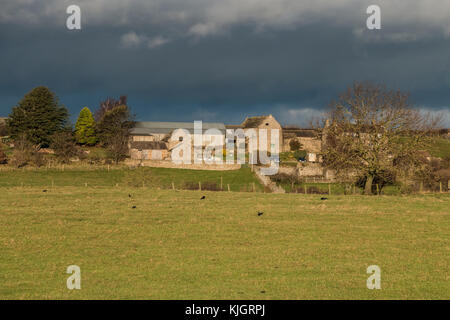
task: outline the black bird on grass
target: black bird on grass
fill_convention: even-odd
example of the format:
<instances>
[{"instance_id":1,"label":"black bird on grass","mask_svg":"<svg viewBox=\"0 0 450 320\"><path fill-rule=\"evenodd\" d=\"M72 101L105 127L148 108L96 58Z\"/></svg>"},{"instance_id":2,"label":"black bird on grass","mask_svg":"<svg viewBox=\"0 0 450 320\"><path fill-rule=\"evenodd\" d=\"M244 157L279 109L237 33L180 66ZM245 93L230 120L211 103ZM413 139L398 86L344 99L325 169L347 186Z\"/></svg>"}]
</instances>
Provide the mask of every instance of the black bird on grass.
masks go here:
<instances>
[{"instance_id":1,"label":"black bird on grass","mask_svg":"<svg viewBox=\"0 0 450 320\"><path fill-rule=\"evenodd\" d=\"M202 195L201 200L204 200L206 197L207 196L203 196Z\"/></svg>"},{"instance_id":2,"label":"black bird on grass","mask_svg":"<svg viewBox=\"0 0 450 320\"><path fill-rule=\"evenodd\" d=\"M47 192L47 190L45 189L41 192Z\"/></svg>"},{"instance_id":3,"label":"black bird on grass","mask_svg":"<svg viewBox=\"0 0 450 320\"><path fill-rule=\"evenodd\" d=\"M262 212L258 212L258 216L261 216L265 213Z\"/></svg>"},{"instance_id":4,"label":"black bird on grass","mask_svg":"<svg viewBox=\"0 0 450 320\"><path fill-rule=\"evenodd\" d=\"M136 206L132 206L132 209L136 209Z\"/></svg>"},{"instance_id":5,"label":"black bird on grass","mask_svg":"<svg viewBox=\"0 0 450 320\"><path fill-rule=\"evenodd\" d=\"M133 196L130 194L127 196L130 198Z\"/></svg>"},{"instance_id":6,"label":"black bird on grass","mask_svg":"<svg viewBox=\"0 0 450 320\"><path fill-rule=\"evenodd\" d=\"M327 199L329 198L323 197L319 200L329 200Z\"/></svg>"}]
</instances>

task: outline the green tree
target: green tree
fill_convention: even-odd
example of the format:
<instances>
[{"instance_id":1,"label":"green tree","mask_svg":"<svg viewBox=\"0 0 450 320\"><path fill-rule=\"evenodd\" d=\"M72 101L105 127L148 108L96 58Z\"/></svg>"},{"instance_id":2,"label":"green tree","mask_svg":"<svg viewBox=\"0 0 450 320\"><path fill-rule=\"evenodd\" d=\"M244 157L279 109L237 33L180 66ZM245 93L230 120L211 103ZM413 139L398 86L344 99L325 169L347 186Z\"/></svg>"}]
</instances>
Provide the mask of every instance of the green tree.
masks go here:
<instances>
[{"instance_id":1,"label":"green tree","mask_svg":"<svg viewBox=\"0 0 450 320\"><path fill-rule=\"evenodd\" d=\"M35 88L24 96L17 106L13 107L12 112L7 121L11 136L14 139L25 133L31 143L42 146L48 146L50 142L50 137L56 132L60 131L66 126L68 118L68 112L66 108L60 104L55 94L46 87L42 86Z\"/></svg>"},{"instance_id":2,"label":"green tree","mask_svg":"<svg viewBox=\"0 0 450 320\"><path fill-rule=\"evenodd\" d=\"M96 134L96 124L93 116L89 108L85 107L81 111L75 126L75 133L76 141L80 144L95 145L98 141Z\"/></svg>"}]
</instances>

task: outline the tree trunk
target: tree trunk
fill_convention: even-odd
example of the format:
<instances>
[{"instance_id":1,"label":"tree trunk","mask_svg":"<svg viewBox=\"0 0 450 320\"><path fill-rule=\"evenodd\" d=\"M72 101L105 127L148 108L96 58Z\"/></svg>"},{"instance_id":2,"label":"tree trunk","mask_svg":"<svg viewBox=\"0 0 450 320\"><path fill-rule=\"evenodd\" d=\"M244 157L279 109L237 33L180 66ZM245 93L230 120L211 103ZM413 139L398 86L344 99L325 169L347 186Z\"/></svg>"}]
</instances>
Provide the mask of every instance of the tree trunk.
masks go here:
<instances>
[{"instance_id":1,"label":"tree trunk","mask_svg":"<svg viewBox=\"0 0 450 320\"><path fill-rule=\"evenodd\" d=\"M367 179L365 183L365 195L371 195L372 193L372 185L374 178L372 175L369 175L367 178Z\"/></svg>"}]
</instances>

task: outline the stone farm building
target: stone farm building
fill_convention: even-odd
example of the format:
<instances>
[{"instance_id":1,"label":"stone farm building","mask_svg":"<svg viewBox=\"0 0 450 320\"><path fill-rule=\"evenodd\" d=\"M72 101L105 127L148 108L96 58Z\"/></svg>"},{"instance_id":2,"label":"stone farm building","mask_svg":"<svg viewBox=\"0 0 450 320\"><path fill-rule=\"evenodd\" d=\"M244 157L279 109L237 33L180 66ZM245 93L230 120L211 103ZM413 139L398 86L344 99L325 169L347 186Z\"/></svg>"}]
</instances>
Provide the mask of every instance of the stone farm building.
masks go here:
<instances>
[{"instance_id":1,"label":"stone farm building","mask_svg":"<svg viewBox=\"0 0 450 320\"><path fill-rule=\"evenodd\" d=\"M171 141L172 134L175 130L182 129L186 130L194 137L194 122L137 122L131 132L130 151L130 159L139 160L168 160L172 157L170 152L182 141L182 137L179 141ZM210 129L218 129L221 134L225 135L225 125L222 123L208 123L202 122L202 134L205 134L206 131Z\"/></svg>"},{"instance_id":2,"label":"stone farm building","mask_svg":"<svg viewBox=\"0 0 450 320\"><path fill-rule=\"evenodd\" d=\"M226 129L241 129L245 132L252 129L259 135L259 129L267 129L267 146L258 146L258 149L263 149L270 151L272 147L271 142L270 129L279 129L279 140L280 152L290 151L290 140L297 139L308 152L307 159L310 162L320 162L320 154L322 142L315 130L311 129L288 128L283 128L277 120L271 115L263 116L247 117L241 124L235 125L226 125L222 123L214 123L202 122L202 131L203 135L207 130L214 129L218 129L224 138L226 134ZM186 129L194 137L194 122L136 122L135 126L132 130L131 134L130 149L130 155L132 160L167 160L171 159L171 152L181 141L171 141L171 136L174 131L178 129ZM208 140L203 142L205 144L209 143Z\"/></svg>"}]
</instances>

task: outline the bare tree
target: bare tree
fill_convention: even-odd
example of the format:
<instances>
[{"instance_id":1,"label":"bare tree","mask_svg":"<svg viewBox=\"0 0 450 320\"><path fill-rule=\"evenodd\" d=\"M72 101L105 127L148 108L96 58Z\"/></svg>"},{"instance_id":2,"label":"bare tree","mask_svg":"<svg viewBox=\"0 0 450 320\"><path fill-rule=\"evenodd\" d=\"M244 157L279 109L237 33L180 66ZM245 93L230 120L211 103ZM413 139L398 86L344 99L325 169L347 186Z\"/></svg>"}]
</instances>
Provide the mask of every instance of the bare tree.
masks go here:
<instances>
[{"instance_id":1,"label":"bare tree","mask_svg":"<svg viewBox=\"0 0 450 320\"><path fill-rule=\"evenodd\" d=\"M97 129L101 143L106 147L112 159L117 163L125 158L128 153L128 143L131 129L134 125L133 116L131 116L128 108L125 104L121 106L118 106L111 110L106 112L97 124Z\"/></svg>"},{"instance_id":2,"label":"bare tree","mask_svg":"<svg viewBox=\"0 0 450 320\"><path fill-rule=\"evenodd\" d=\"M117 164L124 159L128 155L129 149L128 147L129 137L128 133L124 130L118 131L110 135L106 139L106 145L110 158Z\"/></svg>"},{"instance_id":3,"label":"bare tree","mask_svg":"<svg viewBox=\"0 0 450 320\"><path fill-rule=\"evenodd\" d=\"M123 95L124 96L120 96L118 100L109 97L105 100L100 103L98 110L96 110L95 115L95 119L98 123L108 111L110 111L119 106L127 106L127 96Z\"/></svg>"},{"instance_id":4,"label":"bare tree","mask_svg":"<svg viewBox=\"0 0 450 320\"><path fill-rule=\"evenodd\" d=\"M14 141L14 149L11 163L15 166L19 168L23 167L29 164L33 164L38 167L44 165L45 160L43 156L39 151L41 147L32 143L26 134L22 133Z\"/></svg>"},{"instance_id":5,"label":"bare tree","mask_svg":"<svg viewBox=\"0 0 450 320\"><path fill-rule=\"evenodd\" d=\"M51 138L51 145L50 145L53 149L56 157L58 158L61 163L70 163L70 158L78 156L82 153L81 152L75 142L75 139L71 131L64 131L53 134Z\"/></svg>"},{"instance_id":6,"label":"bare tree","mask_svg":"<svg viewBox=\"0 0 450 320\"><path fill-rule=\"evenodd\" d=\"M5 164L9 161L8 160L7 156L3 150L3 146L1 142L0 143L0 164Z\"/></svg>"},{"instance_id":7,"label":"bare tree","mask_svg":"<svg viewBox=\"0 0 450 320\"><path fill-rule=\"evenodd\" d=\"M384 85L374 85L366 83L356 83L331 104L326 123L322 133L324 145L323 156L325 166L335 170L339 174L349 176L365 178L365 194L371 194L373 181L377 179L381 180L400 171L405 172L410 171L422 164L418 157L418 151L425 149L427 136L432 129L436 127L437 122L428 115L424 115L409 103L409 95L400 91L387 90Z\"/></svg>"}]
</instances>

